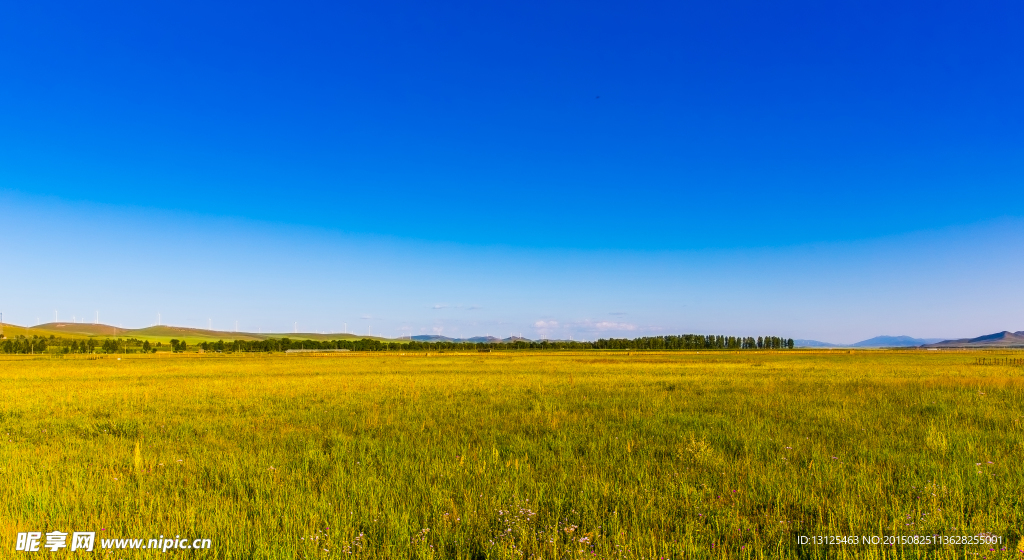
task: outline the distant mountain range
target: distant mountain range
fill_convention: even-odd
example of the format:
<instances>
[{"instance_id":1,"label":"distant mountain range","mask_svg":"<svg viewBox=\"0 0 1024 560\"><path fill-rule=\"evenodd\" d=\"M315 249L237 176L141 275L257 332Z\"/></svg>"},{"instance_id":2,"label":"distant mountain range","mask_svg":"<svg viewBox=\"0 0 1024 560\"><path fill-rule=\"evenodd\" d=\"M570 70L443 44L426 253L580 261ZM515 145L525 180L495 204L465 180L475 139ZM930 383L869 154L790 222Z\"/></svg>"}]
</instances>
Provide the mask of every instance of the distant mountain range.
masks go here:
<instances>
[{"instance_id":1,"label":"distant mountain range","mask_svg":"<svg viewBox=\"0 0 1024 560\"><path fill-rule=\"evenodd\" d=\"M855 343L852 347L876 348L881 347L913 347L940 342L943 340L938 338L924 339L919 339L906 336L885 336L883 335Z\"/></svg>"},{"instance_id":2,"label":"distant mountain range","mask_svg":"<svg viewBox=\"0 0 1024 560\"><path fill-rule=\"evenodd\" d=\"M940 342L944 339L937 338L929 339L919 339L906 336L894 336L882 335L851 344L839 344L810 340L795 340L794 342L796 347L810 348L882 348L905 347L915 347Z\"/></svg>"},{"instance_id":3,"label":"distant mountain range","mask_svg":"<svg viewBox=\"0 0 1024 560\"><path fill-rule=\"evenodd\" d=\"M804 339L795 339L794 344L796 348L826 348L843 347L844 345L835 344L831 343L814 340Z\"/></svg>"},{"instance_id":4,"label":"distant mountain range","mask_svg":"<svg viewBox=\"0 0 1024 560\"><path fill-rule=\"evenodd\" d=\"M837 344L812 340L794 340L795 346L801 348L885 348L908 347L945 348L980 348L1003 347L1024 347L1024 331L1017 332L1003 331L1003 332L967 339L947 340L935 338L929 339L920 339L907 336L880 336L850 344Z\"/></svg>"},{"instance_id":5,"label":"distant mountain range","mask_svg":"<svg viewBox=\"0 0 1024 560\"><path fill-rule=\"evenodd\" d=\"M1024 347L1024 331L1013 332L1007 331L1001 332L969 339L946 340L927 345L928 348L979 348L1008 347Z\"/></svg>"},{"instance_id":6,"label":"distant mountain range","mask_svg":"<svg viewBox=\"0 0 1024 560\"><path fill-rule=\"evenodd\" d=\"M421 342L450 342L461 343L465 342L476 343L507 343L519 341L524 341L529 342L529 339L518 337L511 337L503 339L491 336L464 338L452 338L439 335L413 335L411 339Z\"/></svg>"}]
</instances>

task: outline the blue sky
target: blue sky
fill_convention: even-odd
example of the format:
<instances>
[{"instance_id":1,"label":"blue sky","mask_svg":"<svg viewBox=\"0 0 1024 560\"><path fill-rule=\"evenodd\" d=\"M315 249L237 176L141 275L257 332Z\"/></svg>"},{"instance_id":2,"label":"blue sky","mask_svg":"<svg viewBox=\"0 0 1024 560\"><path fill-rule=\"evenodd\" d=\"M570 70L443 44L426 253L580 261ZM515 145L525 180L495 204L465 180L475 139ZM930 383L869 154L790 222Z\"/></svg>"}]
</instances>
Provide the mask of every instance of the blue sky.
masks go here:
<instances>
[{"instance_id":1,"label":"blue sky","mask_svg":"<svg viewBox=\"0 0 1024 560\"><path fill-rule=\"evenodd\" d=\"M945 337L1024 329L1024 297L1019 289L1024 235L1024 37L1024 6L1010 2L946 3L847 2L589 3L160 3L99 2L86 5L45 1L0 7L0 202L7 271L0 276L0 308L15 323L85 316L134 327L152 324L159 310L166 323L252 330L341 330L381 333L485 334L590 338L688 332L770 334L848 342L880 334Z\"/></svg>"}]
</instances>

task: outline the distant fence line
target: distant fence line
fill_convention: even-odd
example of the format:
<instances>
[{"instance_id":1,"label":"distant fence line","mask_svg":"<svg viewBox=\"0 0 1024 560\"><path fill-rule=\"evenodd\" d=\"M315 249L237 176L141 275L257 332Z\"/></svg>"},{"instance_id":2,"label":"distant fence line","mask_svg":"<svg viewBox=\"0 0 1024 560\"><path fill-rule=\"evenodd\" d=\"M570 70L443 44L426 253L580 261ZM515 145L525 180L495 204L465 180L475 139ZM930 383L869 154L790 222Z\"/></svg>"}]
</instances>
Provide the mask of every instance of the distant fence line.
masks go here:
<instances>
[{"instance_id":1,"label":"distant fence line","mask_svg":"<svg viewBox=\"0 0 1024 560\"><path fill-rule=\"evenodd\" d=\"M1012 358L992 358L980 357L975 359L975 365L999 365L1020 366L1024 366L1024 359Z\"/></svg>"}]
</instances>

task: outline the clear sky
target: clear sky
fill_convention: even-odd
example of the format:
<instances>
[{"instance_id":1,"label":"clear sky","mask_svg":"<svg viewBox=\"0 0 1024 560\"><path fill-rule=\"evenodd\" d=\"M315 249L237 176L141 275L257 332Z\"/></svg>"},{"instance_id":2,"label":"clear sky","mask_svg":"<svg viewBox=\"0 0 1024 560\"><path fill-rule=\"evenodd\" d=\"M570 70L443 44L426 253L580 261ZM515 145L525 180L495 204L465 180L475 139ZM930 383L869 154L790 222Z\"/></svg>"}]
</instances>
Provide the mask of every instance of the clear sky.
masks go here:
<instances>
[{"instance_id":1,"label":"clear sky","mask_svg":"<svg viewBox=\"0 0 1024 560\"><path fill-rule=\"evenodd\" d=\"M590 338L690 332L783 336L850 342L882 334L928 337L974 336L1024 325L1024 32L1024 4L1017 2L504 2L40 2L0 6L0 263L0 301L5 321L25 324L73 317L131 326L163 323L243 329L371 332L384 335L425 334Z\"/></svg>"}]
</instances>

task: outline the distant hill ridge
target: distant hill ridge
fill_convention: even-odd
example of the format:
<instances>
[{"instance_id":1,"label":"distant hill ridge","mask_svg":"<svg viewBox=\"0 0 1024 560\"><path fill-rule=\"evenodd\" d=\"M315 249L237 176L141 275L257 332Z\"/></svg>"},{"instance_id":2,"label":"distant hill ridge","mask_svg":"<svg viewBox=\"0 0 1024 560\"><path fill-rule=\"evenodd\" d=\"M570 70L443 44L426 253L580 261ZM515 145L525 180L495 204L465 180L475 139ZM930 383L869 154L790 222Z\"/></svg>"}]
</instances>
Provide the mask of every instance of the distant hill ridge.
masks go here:
<instances>
[{"instance_id":1,"label":"distant hill ridge","mask_svg":"<svg viewBox=\"0 0 1024 560\"><path fill-rule=\"evenodd\" d=\"M349 333L259 333L224 331L187 327L159 325L135 329L127 329L103 324L91 323L54 322L27 327L14 327L18 334L75 337L108 337L166 339L176 338L190 340L197 339L201 341L234 340L250 341L286 338L316 340L331 340L340 339L357 340L367 338L377 340L387 340L383 337L360 335Z\"/></svg>"},{"instance_id":2,"label":"distant hill ridge","mask_svg":"<svg viewBox=\"0 0 1024 560\"><path fill-rule=\"evenodd\" d=\"M73 334L82 334L90 336L115 336L127 330L104 324L88 323L66 322L57 322L38 325L30 328Z\"/></svg>"},{"instance_id":3,"label":"distant hill ridge","mask_svg":"<svg viewBox=\"0 0 1024 560\"><path fill-rule=\"evenodd\" d=\"M883 335L855 343L852 347L911 347L940 342L943 340L938 338L924 339L913 338L908 336L893 336Z\"/></svg>"},{"instance_id":4,"label":"distant hill ridge","mask_svg":"<svg viewBox=\"0 0 1024 560\"><path fill-rule=\"evenodd\" d=\"M801 348L884 348L907 347L943 348L1024 348L1024 331L1013 332L1007 331L985 335L974 338L949 340L939 339L918 339L906 336L880 336L851 344L839 344L803 339L795 340L795 346Z\"/></svg>"},{"instance_id":5,"label":"distant hill ridge","mask_svg":"<svg viewBox=\"0 0 1024 560\"><path fill-rule=\"evenodd\" d=\"M444 342L463 343L467 342L474 343L509 343L519 341L525 341L529 342L531 340L520 337L511 337L503 339L491 336L464 338L452 338L439 335L414 335L410 339L420 342Z\"/></svg>"},{"instance_id":6,"label":"distant hill ridge","mask_svg":"<svg viewBox=\"0 0 1024 560\"><path fill-rule=\"evenodd\" d=\"M930 348L1003 348L1024 347L1024 331L1013 332L1007 331L1000 332L969 339L948 340L926 345Z\"/></svg>"},{"instance_id":7,"label":"distant hill ridge","mask_svg":"<svg viewBox=\"0 0 1024 560\"><path fill-rule=\"evenodd\" d=\"M937 338L927 339L920 339L907 336L896 336L882 335L851 344L837 344L812 340L795 340L795 347L814 348L883 348L906 347L914 347L940 342L944 339Z\"/></svg>"},{"instance_id":8,"label":"distant hill ridge","mask_svg":"<svg viewBox=\"0 0 1024 560\"><path fill-rule=\"evenodd\" d=\"M814 340L804 339L794 339L794 346L797 348L832 348L843 347L843 345L836 344Z\"/></svg>"}]
</instances>

